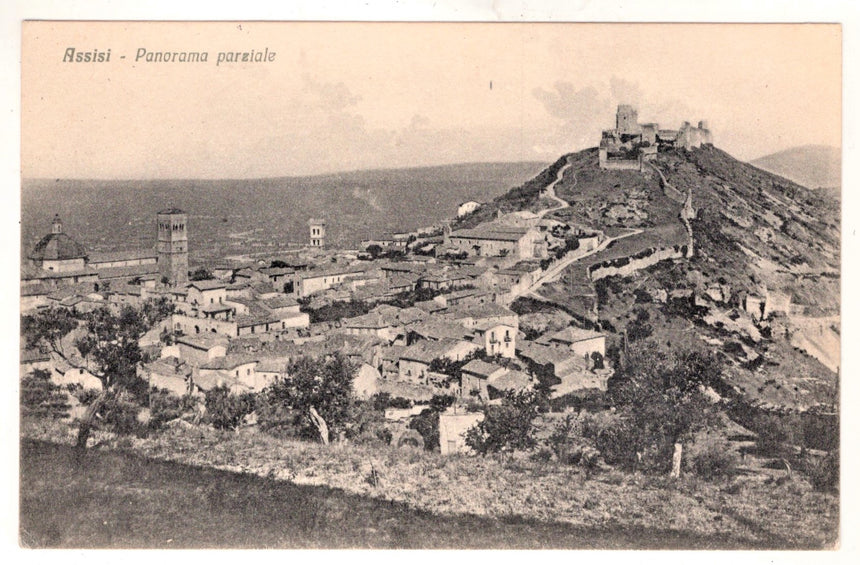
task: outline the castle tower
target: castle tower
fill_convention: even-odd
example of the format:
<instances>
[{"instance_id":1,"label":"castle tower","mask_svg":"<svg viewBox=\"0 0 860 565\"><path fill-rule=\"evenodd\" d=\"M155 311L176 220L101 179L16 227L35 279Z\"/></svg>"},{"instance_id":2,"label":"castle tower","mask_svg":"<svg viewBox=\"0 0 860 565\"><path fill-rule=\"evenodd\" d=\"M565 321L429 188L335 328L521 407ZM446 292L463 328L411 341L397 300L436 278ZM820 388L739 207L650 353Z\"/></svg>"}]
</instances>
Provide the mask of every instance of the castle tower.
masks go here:
<instances>
[{"instance_id":1,"label":"castle tower","mask_svg":"<svg viewBox=\"0 0 860 565\"><path fill-rule=\"evenodd\" d=\"M312 219L308 222L310 230L310 243L311 247L325 248L325 232L326 222L322 219Z\"/></svg>"},{"instance_id":2,"label":"castle tower","mask_svg":"<svg viewBox=\"0 0 860 565\"><path fill-rule=\"evenodd\" d=\"M641 129L638 123L638 111L631 105L622 104L617 107L616 120L616 129L619 134L637 134L641 133Z\"/></svg>"},{"instance_id":3,"label":"castle tower","mask_svg":"<svg viewBox=\"0 0 860 565\"><path fill-rule=\"evenodd\" d=\"M171 286L184 286L188 281L188 252L187 229L187 214L179 209L173 208L158 212L157 217L158 228L157 233L157 262L160 274L169 281Z\"/></svg>"}]
</instances>

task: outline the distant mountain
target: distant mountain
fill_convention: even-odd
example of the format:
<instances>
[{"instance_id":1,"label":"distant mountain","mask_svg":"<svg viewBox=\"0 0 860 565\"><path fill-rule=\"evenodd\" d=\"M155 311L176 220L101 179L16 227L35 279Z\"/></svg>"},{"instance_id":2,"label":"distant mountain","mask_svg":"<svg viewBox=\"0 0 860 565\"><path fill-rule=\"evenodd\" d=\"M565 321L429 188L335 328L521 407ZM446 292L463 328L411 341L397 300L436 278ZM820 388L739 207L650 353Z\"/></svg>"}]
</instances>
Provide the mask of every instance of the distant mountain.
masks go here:
<instances>
[{"instance_id":1,"label":"distant mountain","mask_svg":"<svg viewBox=\"0 0 860 565\"><path fill-rule=\"evenodd\" d=\"M818 145L806 145L785 150L753 160L751 164L766 171L779 175L811 189L825 188L838 197L841 191L841 153L840 149L828 146Z\"/></svg>"},{"instance_id":2,"label":"distant mountain","mask_svg":"<svg viewBox=\"0 0 860 565\"><path fill-rule=\"evenodd\" d=\"M155 212L165 207L176 206L189 212L189 242L192 262L197 263L229 254L273 251L307 241L307 220L313 216L327 219L329 242L342 246L354 245L363 239L380 236L385 232L407 230L433 224L456 214L457 206L467 200L488 201L535 176L546 164L537 162L477 163L403 169L358 171L307 177L207 180L194 179L138 180L24 179L22 190L22 243L25 252L50 229L50 221L56 212L62 216L66 231L92 251L106 251L155 246Z\"/></svg>"}]
</instances>

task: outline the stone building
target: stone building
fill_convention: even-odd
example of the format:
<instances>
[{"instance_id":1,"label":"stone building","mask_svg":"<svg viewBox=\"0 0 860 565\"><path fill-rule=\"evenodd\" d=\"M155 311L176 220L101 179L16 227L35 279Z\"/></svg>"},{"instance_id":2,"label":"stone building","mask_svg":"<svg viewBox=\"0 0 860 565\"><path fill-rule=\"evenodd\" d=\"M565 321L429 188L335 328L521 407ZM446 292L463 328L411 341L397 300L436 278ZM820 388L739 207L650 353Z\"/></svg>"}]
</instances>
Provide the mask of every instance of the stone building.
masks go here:
<instances>
[{"instance_id":1,"label":"stone building","mask_svg":"<svg viewBox=\"0 0 860 565\"><path fill-rule=\"evenodd\" d=\"M317 219L311 218L308 223L309 224L310 242L310 247L321 248L325 248L325 239L326 221L323 219Z\"/></svg>"},{"instance_id":2,"label":"stone building","mask_svg":"<svg viewBox=\"0 0 860 565\"><path fill-rule=\"evenodd\" d=\"M187 225L187 214L175 207L158 212L157 217L158 226L157 233L157 249L158 257L157 261L160 275L172 286L184 286L188 281L188 248Z\"/></svg>"},{"instance_id":3,"label":"stone building","mask_svg":"<svg viewBox=\"0 0 860 565\"><path fill-rule=\"evenodd\" d=\"M678 130L661 130L658 123L638 124L638 111L630 105L622 104L617 107L616 118L616 128L602 131L599 147L599 165L601 169L641 170L645 159L661 150L671 149L676 147L688 150L713 143L711 132L706 121L699 121L696 127L685 121Z\"/></svg>"}]
</instances>

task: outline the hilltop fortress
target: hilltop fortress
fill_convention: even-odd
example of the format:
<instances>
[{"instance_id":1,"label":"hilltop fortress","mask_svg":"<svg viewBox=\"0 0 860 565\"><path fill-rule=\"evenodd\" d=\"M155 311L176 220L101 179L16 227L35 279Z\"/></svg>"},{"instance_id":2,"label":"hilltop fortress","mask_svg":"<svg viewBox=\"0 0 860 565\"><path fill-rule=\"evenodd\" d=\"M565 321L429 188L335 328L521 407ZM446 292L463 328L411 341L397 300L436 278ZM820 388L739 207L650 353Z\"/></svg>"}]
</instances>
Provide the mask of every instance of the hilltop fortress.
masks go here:
<instances>
[{"instance_id":1,"label":"hilltop fortress","mask_svg":"<svg viewBox=\"0 0 860 565\"><path fill-rule=\"evenodd\" d=\"M616 128L607 130L603 130L599 147L599 166L603 169L618 169L641 170L643 160L661 151L677 148L691 149L712 143L712 135L706 121L698 121L698 128L685 121L678 130L661 129L657 123L638 123L638 111L631 105L619 105L616 114Z\"/></svg>"}]
</instances>

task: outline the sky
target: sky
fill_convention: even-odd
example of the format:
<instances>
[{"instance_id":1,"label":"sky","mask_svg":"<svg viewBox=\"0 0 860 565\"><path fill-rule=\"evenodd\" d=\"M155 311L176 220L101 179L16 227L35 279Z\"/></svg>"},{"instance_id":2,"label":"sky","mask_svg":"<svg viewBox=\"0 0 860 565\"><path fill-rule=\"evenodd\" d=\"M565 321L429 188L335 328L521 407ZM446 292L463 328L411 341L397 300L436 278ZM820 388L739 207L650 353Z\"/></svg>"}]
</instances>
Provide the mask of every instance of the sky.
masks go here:
<instances>
[{"instance_id":1,"label":"sky","mask_svg":"<svg viewBox=\"0 0 860 565\"><path fill-rule=\"evenodd\" d=\"M565 153L597 145L601 129L612 128L618 103L637 105L641 122L659 122L663 128L676 128L684 121L708 120L716 145L744 161L792 147L811 144L841 147L841 29L839 25L719 24L354 23L46 22L24 22L22 49L22 173L25 178L239 178L305 175L351 170L497 161L552 161ZM207 52L207 63L160 63L135 60L140 49L151 52ZM216 63L219 52L246 52L251 50L275 52L272 62ZM69 47L81 52L112 50L109 63L63 62Z\"/></svg>"}]
</instances>

